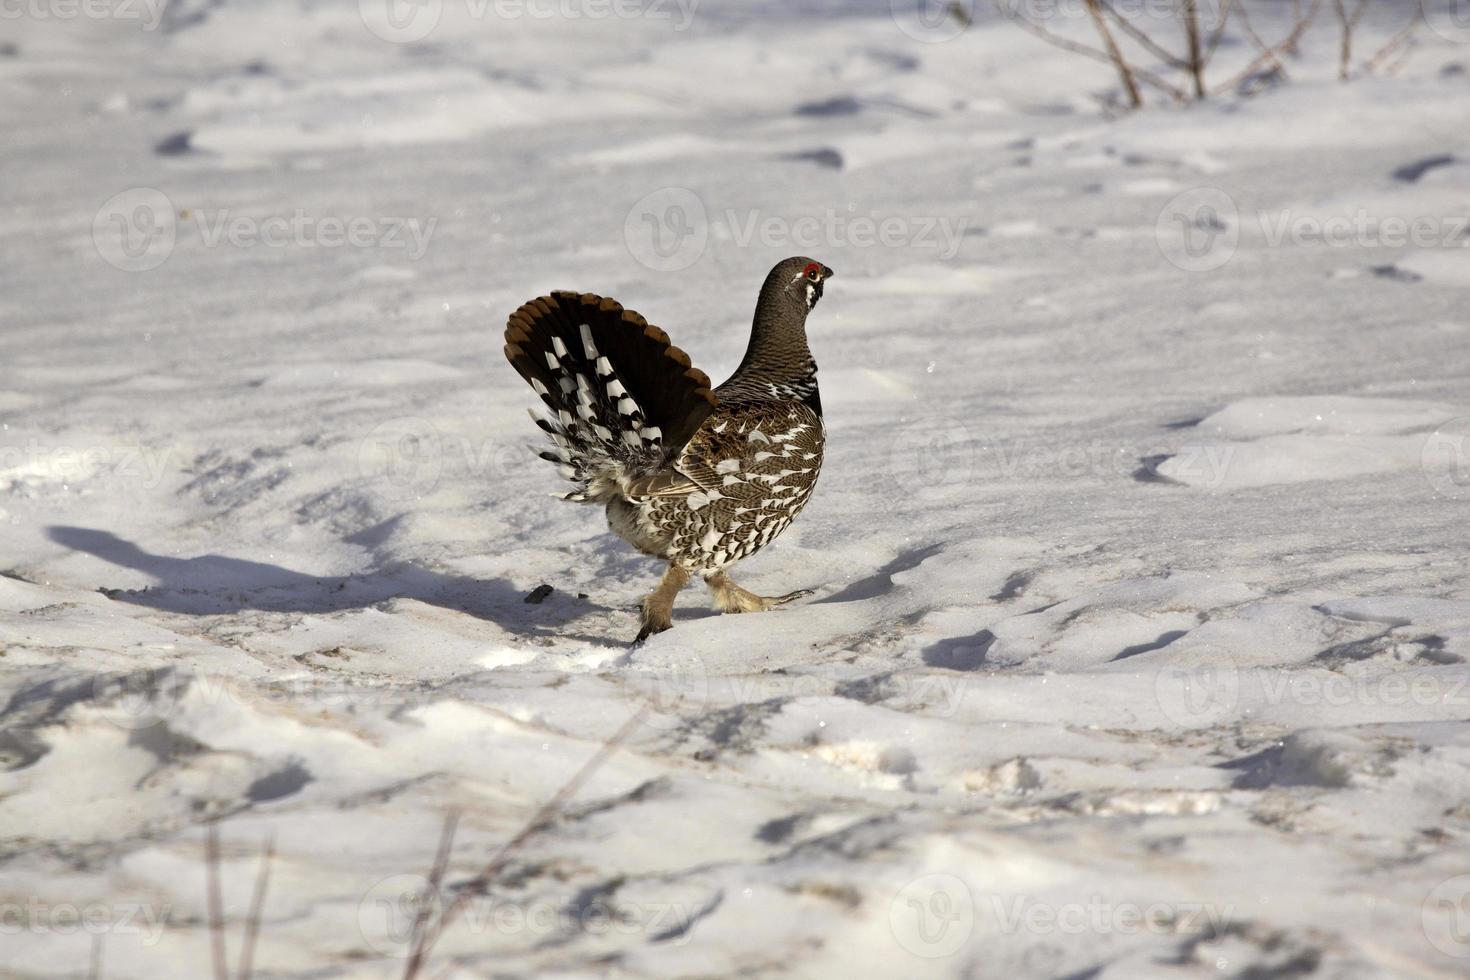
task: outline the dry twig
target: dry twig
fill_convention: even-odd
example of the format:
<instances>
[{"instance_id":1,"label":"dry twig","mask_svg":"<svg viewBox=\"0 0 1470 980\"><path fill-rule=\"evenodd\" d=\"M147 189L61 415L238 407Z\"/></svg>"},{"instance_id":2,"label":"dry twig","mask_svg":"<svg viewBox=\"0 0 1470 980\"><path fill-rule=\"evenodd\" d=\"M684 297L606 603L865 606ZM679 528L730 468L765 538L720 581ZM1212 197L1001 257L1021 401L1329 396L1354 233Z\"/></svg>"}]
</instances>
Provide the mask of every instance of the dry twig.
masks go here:
<instances>
[{"instance_id":1,"label":"dry twig","mask_svg":"<svg viewBox=\"0 0 1470 980\"><path fill-rule=\"evenodd\" d=\"M1407 25L1396 34L1382 47L1365 62L1364 70L1371 74L1377 71L1383 64L1388 57L1402 47L1408 44L1419 26L1423 23L1423 6L1416 6L1413 14Z\"/></svg>"},{"instance_id":2,"label":"dry twig","mask_svg":"<svg viewBox=\"0 0 1470 980\"><path fill-rule=\"evenodd\" d=\"M253 972L254 951L257 946L265 899L270 880L271 868L275 854L274 839L268 836L260 863L245 930L240 961L236 973L237 980L250 980Z\"/></svg>"},{"instance_id":3,"label":"dry twig","mask_svg":"<svg viewBox=\"0 0 1470 980\"><path fill-rule=\"evenodd\" d=\"M1350 77L1350 69L1353 34L1366 10L1368 0L1360 0L1350 15L1342 0L1333 0L1335 9L1341 28L1339 79L1345 81Z\"/></svg>"},{"instance_id":4,"label":"dry twig","mask_svg":"<svg viewBox=\"0 0 1470 980\"><path fill-rule=\"evenodd\" d=\"M1249 78L1264 65L1282 55L1294 50L1301 37L1316 17L1323 0L1312 0L1311 4L1304 14L1297 14L1292 29L1286 38L1254 59L1240 72L1213 90L1216 94L1228 91L1236 87Z\"/></svg>"},{"instance_id":5,"label":"dry twig","mask_svg":"<svg viewBox=\"0 0 1470 980\"><path fill-rule=\"evenodd\" d=\"M433 923L426 921L413 940L412 952L404 972L404 980L415 980L437 941L464 910L471 898L484 894L496 876L515 853L535 834L553 822L565 804L626 741L641 723L648 709L644 706L627 720L573 776L537 810L516 835L495 852L482 870L461 889L455 898ZM441 838L440 853L447 866L447 852L452 843L452 825L446 822L447 838ZM440 860L436 858L435 871L441 875Z\"/></svg>"},{"instance_id":6,"label":"dry twig","mask_svg":"<svg viewBox=\"0 0 1470 980\"><path fill-rule=\"evenodd\" d=\"M998 12L1024 30L1056 47L1076 53L1095 61L1117 67L1117 63L1107 52L1071 40L1054 33L1025 17L1007 10L1002 0L993 0ZM1178 102L1188 101L1183 91L1154 74L1130 65L1125 65L1134 79L1150 85L1168 94ZM1141 97L1135 105L1141 104Z\"/></svg>"},{"instance_id":7,"label":"dry twig","mask_svg":"<svg viewBox=\"0 0 1470 980\"><path fill-rule=\"evenodd\" d=\"M207 912L211 941L212 963L215 980L229 980L220 881L220 849L217 823L211 822L207 826L205 848L207 884Z\"/></svg>"}]
</instances>

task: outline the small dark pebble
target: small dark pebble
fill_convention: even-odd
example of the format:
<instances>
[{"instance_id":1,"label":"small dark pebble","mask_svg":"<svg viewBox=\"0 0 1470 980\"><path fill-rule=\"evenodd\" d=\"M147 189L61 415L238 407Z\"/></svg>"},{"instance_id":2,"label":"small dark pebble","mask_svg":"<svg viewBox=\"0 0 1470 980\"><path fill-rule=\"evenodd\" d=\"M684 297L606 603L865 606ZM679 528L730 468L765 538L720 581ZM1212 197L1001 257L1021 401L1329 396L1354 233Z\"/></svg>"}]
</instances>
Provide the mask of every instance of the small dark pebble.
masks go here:
<instances>
[{"instance_id":1,"label":"small dark pebble","mask_svg":"<svg viewBox=\"0 0 1470 980\"><path fill-rule=\"evenodd\" d=\"M1390 264L1370 267L1370 272L1376 277L1402 283L1416 283L1423 280L1423 276L1410 270L1402 269L1395 265Z\"/></svg>"},{"instance_id":2,"label":"small dark pebble","mask_svg":"<svg viewBox=\"0 0 1470 980\"><path fill-rule=\"evenodd\" d=\"M815 163L819 166L838 170L842 169L844 162L842 155L837 150L825 147L811 150L785 154L782 159Z\"/></svg>"},{"instance_id":3,"label":"small dark pebble","mask_svg":"<svg viewBox=\"0 0 1470 980\"><path fill-rule=\"evenodd\" d=\"M553 587L543 582L523 598L524 603L536 604L540 604L554 592Z\"/></svg>"},{"instance_id":4,"label":"small dark pebble","mask_svg":"<svg viewBox=\"0 0 1470 980\"><path fill-rule=\"evenodd\" d=\"M585 593L578 593L577 596L580 599L585 599L589 598L589 594Z\"/></svg>"},{"instance_id":5,"label":"small dark pebble","mask_svg":"<svg viewBox=\"0 0 1470 980\"><path fill-rule=\"evenodd\" d=\"M188 131L173 133L157 143L154 148L155 153L162 156L178 156L188 154L192 150L191 143L192 133Z\"/></svg>"}]
</instances>

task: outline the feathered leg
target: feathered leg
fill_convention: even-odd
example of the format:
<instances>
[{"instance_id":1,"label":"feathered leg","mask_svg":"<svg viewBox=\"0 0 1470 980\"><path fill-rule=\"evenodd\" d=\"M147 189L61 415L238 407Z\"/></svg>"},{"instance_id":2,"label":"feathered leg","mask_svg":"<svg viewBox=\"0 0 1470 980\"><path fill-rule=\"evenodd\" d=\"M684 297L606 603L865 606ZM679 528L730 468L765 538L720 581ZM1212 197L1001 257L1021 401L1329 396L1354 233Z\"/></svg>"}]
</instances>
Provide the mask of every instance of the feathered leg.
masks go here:
<instances>
[{"instance_id":1,"label":"feathered leg","mask_svg":"<svg viewBox=\"0 0 1470 980\"><path fill-rule=\"evenodd\" d=\"M672 614L674 603L678 593L689 581L689 572L677 565L671 563L657 588L642 601L642 627L634 642L641 642L653 633L664 631L673 627Z\"/></svg>"}]
</instances>

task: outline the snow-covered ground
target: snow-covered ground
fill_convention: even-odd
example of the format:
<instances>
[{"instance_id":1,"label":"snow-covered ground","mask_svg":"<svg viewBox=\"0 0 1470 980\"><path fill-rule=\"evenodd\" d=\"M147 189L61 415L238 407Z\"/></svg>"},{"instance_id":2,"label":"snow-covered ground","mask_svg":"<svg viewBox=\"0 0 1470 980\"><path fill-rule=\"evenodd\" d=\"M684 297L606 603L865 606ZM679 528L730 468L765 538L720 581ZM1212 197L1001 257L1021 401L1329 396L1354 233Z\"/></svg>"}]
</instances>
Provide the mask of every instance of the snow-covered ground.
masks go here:
<instances>
[{"instance_id":1,"label":"snow-covered ground","mask_svg":"<svg viewBox=\"0 0 1470 980\"><path fill-rule=\"evenodd\" d=\"M968 31L885 3L423 3L416 6L264 0L90 4L26 0L0 21L0 975L142 978L210 976L203 827L219 820L229 953L238 955L262 845L276 842L256 976L395 978L446 812L460 813L444 896L474 875L642 705L644 720L443 936L427 976L1454 977L1470 972L1470 131L1470 39L1439 13L1397 75L1336 81L1336 37L1325 13L1279 88L1118 116L1111 69L1045 45L978 8ZM822 482L802 519L736 577L763 594L813 587L814 598L762 616L715 616L691 587L670 631L632 650L636 603L659 571L606 533L601 514L552 499L559 478L529 453L531 394L500 355L505 314L552 287L602 292L644 313L717 378L739 360L759 279L788 254L813 254L838 272L811 321L830 435ZM1361 45L1382 43L1412 8L1374 4Z\"/></svg>"}]
</instances>

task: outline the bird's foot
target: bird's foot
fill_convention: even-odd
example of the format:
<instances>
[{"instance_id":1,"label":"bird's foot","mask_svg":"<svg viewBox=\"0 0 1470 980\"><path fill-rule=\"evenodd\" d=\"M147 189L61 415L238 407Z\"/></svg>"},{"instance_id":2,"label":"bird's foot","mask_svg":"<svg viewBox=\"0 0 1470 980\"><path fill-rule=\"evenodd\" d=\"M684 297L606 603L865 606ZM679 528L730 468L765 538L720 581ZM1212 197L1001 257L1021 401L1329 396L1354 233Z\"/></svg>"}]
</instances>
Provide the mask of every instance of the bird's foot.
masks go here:
<instances>
[{"instance_id":1,"label":"bird's foot","mask_svg":"<svg viewBox=\"0 0 1470 980\"><path fill-rule=\"evenodd\" d=\"M771 597L757 595L737 585L725 573L720 573L706 580L714 595L714 605L718 611L728 613L742 613L763 611L787 604L797 599L813 594L812 590L807 589L797 590L781 596Z\"/></svg>"},{"instance_id":2,"label":"bird's foot","mask_svg":"<svg viewBox=\"0 0 1470 980\"><path fill-rule=\"evenodd\" d=\"M644 599L641 604L642 624L634 643L641 643L654 633L665 631L673 627L672 614L675 600L679 591L688 580L688 573L683 569L671 564L658 588Z\"/></svg>"},{"instance_id":3,"label":"bird's foot","mask_svg":"<svg viewBox=\"0 0 1470 980\"><path fill-rule=\"evenodd\" d=\"M662 604L655 601L657 595L651 595L644 600L641 606L642 621L640 630L634 641L635 644L641 643L654 633L662 632L672 628L672 603Z\"/></svg>"},{"instance_id":4,"label":"bird's foot","mask_svg":"<svg viewBox=\"0 0 1470 980\"><path fill-rule=\"evenodd\" d=\"M814 590L808 589L800 589L778 597L761 597L766 604L766 608L772 608L790 603L795 600L809 596L814 594Z\"/></svg>"}]
</instances>

